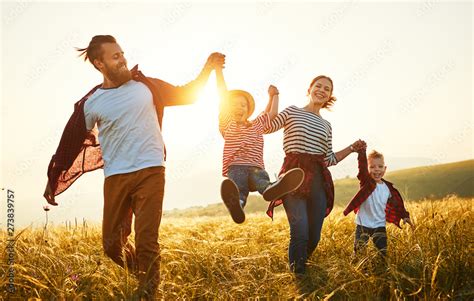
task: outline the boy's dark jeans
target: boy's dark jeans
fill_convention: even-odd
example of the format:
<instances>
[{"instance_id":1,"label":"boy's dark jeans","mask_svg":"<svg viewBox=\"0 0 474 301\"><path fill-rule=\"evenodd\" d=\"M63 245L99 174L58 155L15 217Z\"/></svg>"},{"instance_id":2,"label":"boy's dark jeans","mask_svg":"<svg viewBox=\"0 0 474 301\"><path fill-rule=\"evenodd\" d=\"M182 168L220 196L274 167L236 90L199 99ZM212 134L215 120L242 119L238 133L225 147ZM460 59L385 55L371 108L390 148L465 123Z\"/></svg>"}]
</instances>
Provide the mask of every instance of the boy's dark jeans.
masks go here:
<instances>
[{"instance_id":1,"label":"boy's dark jeans","mask_svg":"<svg viewBox=\"0 0 474 301\"><path fill-rule=\"evenodd\" d=\"M357 253L366 247L370 238L372 238L374 244L384 258L386 257L387 249L387 242L386 227L370 228L359 225L357 225L355 234L354 247L354 253Z\"/></svg>"}]
</instances>

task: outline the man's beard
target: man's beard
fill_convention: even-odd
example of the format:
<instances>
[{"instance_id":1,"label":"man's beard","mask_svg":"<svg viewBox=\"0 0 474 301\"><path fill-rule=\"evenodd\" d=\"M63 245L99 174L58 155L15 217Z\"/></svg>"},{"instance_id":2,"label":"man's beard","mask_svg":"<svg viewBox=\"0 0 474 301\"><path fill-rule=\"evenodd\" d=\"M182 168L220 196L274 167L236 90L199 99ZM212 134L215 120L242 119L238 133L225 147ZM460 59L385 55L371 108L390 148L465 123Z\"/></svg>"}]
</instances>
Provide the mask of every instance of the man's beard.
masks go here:
<instances>
[{"instance_id":1,"label":"man's beard","mask_svg":"<svg viewBox=\"0 0 474 301\"><path fill-rule=\"evenodd\" d=\"M127 69L129 68L122 68L123 65L120 65L120 67L110 67L106 65L106 68L105 73L106 77L116 85L119 86L131 80L132 76L130 70Z\"/></svg>"}]
</instances>

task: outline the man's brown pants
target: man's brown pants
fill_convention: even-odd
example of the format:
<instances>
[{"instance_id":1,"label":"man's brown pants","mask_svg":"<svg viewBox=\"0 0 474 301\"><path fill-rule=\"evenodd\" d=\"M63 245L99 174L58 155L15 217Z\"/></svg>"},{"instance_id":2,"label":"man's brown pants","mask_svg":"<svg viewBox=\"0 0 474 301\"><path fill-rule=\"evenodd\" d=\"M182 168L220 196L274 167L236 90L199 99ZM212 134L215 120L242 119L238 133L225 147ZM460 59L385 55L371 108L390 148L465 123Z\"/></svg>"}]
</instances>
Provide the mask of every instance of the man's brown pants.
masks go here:
<instances>
[{"instance_id":1,"label":"man's brown pants","mask_svg":"<svg viewBox=\"0 0 474 301\"><path fill-rule=\"evenodd\" d=\"M104 251L113 261L137 275L139 282L139 291L154 295L159 284L160 272L160 257L158 239L158 233L161 220L165 178L165 167L154 167L146 168L130 173L113 175L106 178L104 184L104 205L102 231ZM127 238L131 233L132 218L135 214L135 241L136 251Z\"/></svg>"}]
</instances>

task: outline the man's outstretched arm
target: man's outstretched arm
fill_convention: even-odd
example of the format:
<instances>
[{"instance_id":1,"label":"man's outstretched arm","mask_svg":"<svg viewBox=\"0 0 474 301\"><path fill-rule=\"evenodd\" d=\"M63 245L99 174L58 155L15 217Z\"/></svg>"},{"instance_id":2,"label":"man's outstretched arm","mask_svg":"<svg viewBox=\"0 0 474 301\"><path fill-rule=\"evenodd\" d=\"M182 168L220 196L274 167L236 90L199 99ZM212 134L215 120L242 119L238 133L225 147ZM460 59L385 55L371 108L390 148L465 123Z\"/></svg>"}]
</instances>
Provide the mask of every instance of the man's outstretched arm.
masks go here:
<instances>
[{"instance_id":1,"label":"man's outstretched arm","mask_svg":"<svg viewBox=\"0 0 474 301\"><path fill-rule=\"evenodd\" d=\"M217 68L222 68L225 62L225 55L216 52L211 54L196 79L182 86L174 86L166 82L159 79L154 79L154 82L157 86L163 106L170 106L192 104L197 98L200 90L204 87L208 80L211 71Z\"/></svg>"}]
</instances>

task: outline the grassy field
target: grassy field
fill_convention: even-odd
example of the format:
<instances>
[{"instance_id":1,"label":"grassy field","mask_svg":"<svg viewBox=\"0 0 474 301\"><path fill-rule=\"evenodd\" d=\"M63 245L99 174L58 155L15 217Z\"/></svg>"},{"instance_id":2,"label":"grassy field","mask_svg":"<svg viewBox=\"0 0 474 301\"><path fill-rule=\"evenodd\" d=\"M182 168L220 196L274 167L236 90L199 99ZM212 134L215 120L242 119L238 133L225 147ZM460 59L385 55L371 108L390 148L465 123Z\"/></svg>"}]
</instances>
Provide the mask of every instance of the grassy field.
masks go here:
<instances>
[{"instance_id":1,"label":"grassy field","mask_svg":"<svg viewBox=\"0 0 474 301\"><path fill-rule=\"evenodd\" d=\"M433 300L437 299L472 300L474 296L474 198L447 197L442 199L406 203L417 226L414 232L407 226L401 230L392 225L388 226L389 244L389 259L388 270L377 265L373 248L351 262L354 226L353 215L346 217L341 214L342 207L337 207L325 221L320 245L310 259L307 277L297 280L287 269L287 247L289 232L286 218L280 210L273 222L261 213L248 215L246 223L239 225L233 224L228 216L182 218L164 217L160 233L162 257L160 292L165 300L198 298L203 299L286 299L301 298L335 300L355 299L360 300L405 300L416 299ZM27 229L17 234L15 248L14 282L18 291L10 296L4 289L8 281L6 260L2 260L0 271L1 300L24 300L38 298L45 300L91 300L130 299L137 284L135 279L103 255L100 226L85 223L68 227L51 227L44 229ZM1 232L1 249L5 250L6 232Z\"/></svg>"},{"instance_id":2,"label":"grassy field","mask_svg":"<svg viewBox=\"0 0 474 301\"><path fill-rule=\"evenodd\" d=\"M418 167L390 172L384 177L395 184L405 199L416 200L427 198L435 199L448 195L455 194L461 197L474 197L474 160L437 165ZM336 201L340 204L346 204L357 191L359 186L357 179L342 179L335 182L336 190Z\"/></svg>"},{"instance_id":3,"label":"grassy field","mask_svg":"<svg viewBox=\"0 0 474 301\"><path fill-rule=\"evenodd\" d=\"M438 199L453 194L463 197L469 198L474 197L474 160L468 160L459 162L429 166L420 167L388 172L384 178L394 183L397 188L406 200ZM227 215L227 210L222 203L208 205L205 207L194 207L182 210L167 211L163 214L168 217L189 217ZM342 206L346 205L360 188L357 179L353 178L345 179L335 180L335 204ZM246 211L249 212L261 213L266 211L268 203L265 202L262 197L257 194L249 195Z\"/></svg>"}]
</instances>

